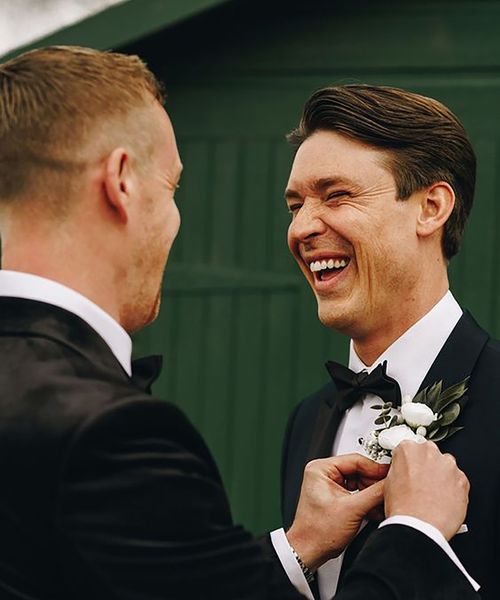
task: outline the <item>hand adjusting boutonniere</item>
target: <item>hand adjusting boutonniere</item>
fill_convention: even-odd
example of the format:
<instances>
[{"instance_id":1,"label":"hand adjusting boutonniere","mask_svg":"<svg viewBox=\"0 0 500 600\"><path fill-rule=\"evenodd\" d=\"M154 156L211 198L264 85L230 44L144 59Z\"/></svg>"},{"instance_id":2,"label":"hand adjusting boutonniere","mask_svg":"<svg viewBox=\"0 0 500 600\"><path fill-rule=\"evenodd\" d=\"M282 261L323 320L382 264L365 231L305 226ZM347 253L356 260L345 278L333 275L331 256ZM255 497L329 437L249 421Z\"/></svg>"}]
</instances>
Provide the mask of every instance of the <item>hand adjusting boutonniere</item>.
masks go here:
<instances>
[{"instance_id":1,"label":"hand adjusting boutonniere","mask_svg":"<svg viewBox=\"0 0 500 600\"><path fill-rule=\"evenodd\" d=\"M468 399L466 394L469 377L443 391L441 380L417 393L413 399L409 396L403 396L401 408L395 408L391 402L374 405L370 408L381 411L374 424L383 426L372 431L367 439L359 439L364 451L368 457L378 462L390 462L393 450L403 440L413 440L421 443L427 440L438 442L445 440L464 428L453 425L464 407Z\"/></svg>"}]
</instances>

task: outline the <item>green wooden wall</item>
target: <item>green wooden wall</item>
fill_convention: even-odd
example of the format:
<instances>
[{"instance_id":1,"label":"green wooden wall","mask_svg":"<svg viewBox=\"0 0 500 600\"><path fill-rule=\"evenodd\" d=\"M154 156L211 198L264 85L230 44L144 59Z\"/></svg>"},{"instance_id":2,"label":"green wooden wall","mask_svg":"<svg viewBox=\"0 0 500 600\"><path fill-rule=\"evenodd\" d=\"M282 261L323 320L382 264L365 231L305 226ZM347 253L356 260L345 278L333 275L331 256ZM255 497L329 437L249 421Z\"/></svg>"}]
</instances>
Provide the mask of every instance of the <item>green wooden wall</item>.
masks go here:
<instances>
[{"instance_id":1,"label":"green wooden wall","mask_svg":"<svg viewBox=\"0 0 500 600\"><path fill-rule=\"evenodd\" d=\"M347 354L347 341L317 322L315 301L288 252L285 239L288 217L282 197L292 156L283 135L296 124L304 101L314 89L333 83L357 81L400 86L439 98L458 114L469 131L479 159L479 179L475 206L462 251L451 267L452 289L483 325L500 335L498 236L500 221L499 185L500 161L500 4L495 1L379 1L353 2L311 1L265 2L234 1L219 9L126 48L142 55L166 82L169 95L167 105L177 131L185 172L177 197L184 220L165 281L165 300L160 319L137 339L141 352L164 351L167 365L155 392L180 404L203 431L217 459L230 494L236 519L257 531L279 525L278 495L280 445L287 414L300 398L317 388L326 378L323 364L327 358L344 359Z\"/></svg>"}]
</instances>

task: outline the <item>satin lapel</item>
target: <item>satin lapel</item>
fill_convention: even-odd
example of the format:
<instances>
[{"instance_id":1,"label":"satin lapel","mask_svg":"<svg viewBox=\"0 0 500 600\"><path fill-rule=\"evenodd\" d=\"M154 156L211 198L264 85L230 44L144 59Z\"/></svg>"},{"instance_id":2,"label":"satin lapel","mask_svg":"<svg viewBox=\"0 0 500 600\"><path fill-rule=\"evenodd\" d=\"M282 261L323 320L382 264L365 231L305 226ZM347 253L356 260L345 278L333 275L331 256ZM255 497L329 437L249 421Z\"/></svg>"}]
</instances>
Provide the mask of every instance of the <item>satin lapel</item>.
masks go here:
<instances>
[{"instance_id":1,"label":"satin lapel","mask_svg":"<svg viewBox=\"0 0 500 600\"><path fill-rule=\"evenodd\" d=\"M489 339L489 334L479 326L467 310L466 310L447 340L425 377L420 387L422 389L442 379L444 388L459 382L470 376L482 350Z\"/></svg>"},{"instance_id":2,"label":"satin lapel","mask_svg":"<svg viewBox=\"0 0 500 600\"><path fill-rule=\"evenodd\" d=\"M332 453L332 446L339 425L343 415L336 402L336 389L333 398L324 400L319 407L308 452L307 461L319 458L330 457Z\"/></svg>"}]
</instances>

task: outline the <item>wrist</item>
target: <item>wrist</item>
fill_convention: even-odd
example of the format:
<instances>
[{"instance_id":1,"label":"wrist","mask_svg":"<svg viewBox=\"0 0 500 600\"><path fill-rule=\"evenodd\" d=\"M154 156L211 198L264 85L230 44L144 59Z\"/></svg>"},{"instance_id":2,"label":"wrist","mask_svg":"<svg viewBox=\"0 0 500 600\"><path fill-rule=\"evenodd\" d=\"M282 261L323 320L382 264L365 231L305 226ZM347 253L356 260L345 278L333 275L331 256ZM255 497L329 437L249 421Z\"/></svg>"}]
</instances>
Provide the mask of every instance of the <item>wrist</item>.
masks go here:
<instances>
[{"instance_id":1,"label":"wrist","mask_svg":"<svg viewBox=\"0 0 500 600\"><path fill-rule=\"evenodd\" d=\"M311 544L309 536L306 538L302 536L294 529L292 524L292 528L288 530L285 534L293 553L305 575L305 569L313 575L318 568L327 560L322 557L322 553L315 546Z\"/></svg>"},{"instance_id":2,"label":"wrist","mask_svg":"<svg viewBox=\"0 0 500 600\"><path fill-rule=\"evenodd\" d=\"M303 561L299 555L294 548L290 544L290 548L298 564L302 571L307 583L309 584L313 582L315 578L315 574Z\"/></svg>"}]
</instances>

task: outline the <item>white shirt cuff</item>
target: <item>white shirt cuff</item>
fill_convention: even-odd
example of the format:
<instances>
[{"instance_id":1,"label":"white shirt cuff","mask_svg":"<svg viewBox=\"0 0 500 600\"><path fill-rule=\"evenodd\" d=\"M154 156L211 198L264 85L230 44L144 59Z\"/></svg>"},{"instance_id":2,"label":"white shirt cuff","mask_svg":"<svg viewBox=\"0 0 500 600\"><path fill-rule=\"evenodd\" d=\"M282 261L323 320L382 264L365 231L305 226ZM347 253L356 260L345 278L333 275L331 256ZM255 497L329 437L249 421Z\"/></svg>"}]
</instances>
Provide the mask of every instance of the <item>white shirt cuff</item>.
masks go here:
<instances>
[{"instance_id":1,"label":"white shirt cuff","mask_svg":"<svg viewBox=\"0 0 500 600\"><path fill-rule=\"evenodd\" d=\"M281 563L289 579L296 589L309 600L314 600L311 590L299 565L293 553L283 528L270 532L271 541Z\"/></svg>"},{"instance_id":2,"label":"white shirt cuff","mask_svg":"<svg viewBox=\"0 0 500 600\"><path fill-rule=\"evenodd\" d=\"M453 562L462 572L468 580L476 592L479 590L480 586L468 573L447 541L440 531L432 525L415 517L399 515L395 515L384 520L378 527L381 527L393 524L405 525L416 529L430 538L437 544L438 544Z\"/></svg>"}]
</instances>

